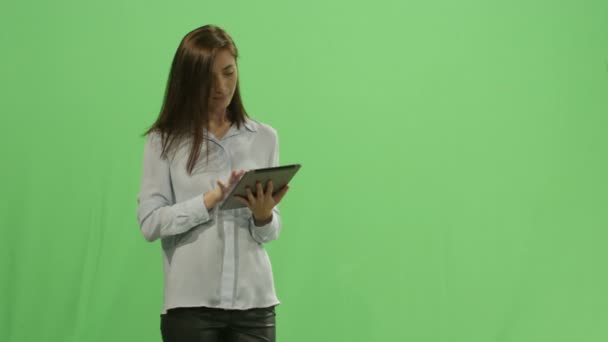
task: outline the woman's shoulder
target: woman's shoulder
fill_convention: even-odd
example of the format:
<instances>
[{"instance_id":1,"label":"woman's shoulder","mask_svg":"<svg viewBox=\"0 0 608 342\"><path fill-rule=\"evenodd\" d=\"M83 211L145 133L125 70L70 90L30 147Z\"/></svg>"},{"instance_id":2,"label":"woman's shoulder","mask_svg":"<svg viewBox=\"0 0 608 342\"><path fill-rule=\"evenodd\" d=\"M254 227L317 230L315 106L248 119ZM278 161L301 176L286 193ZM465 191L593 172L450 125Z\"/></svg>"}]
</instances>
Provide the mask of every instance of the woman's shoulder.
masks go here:
<instances>
[{"instance_id":1,"label":"woman's shoulder","mask_svg":"<svg viewBox=\"0 0 608 342\"><path fill-rule=\"evenodd\" d=\"M274 127L267 123L254 119L250 118L246 118L246 124L250 130L252 130L259 134L260 134L274 138L276 138L278 134L277 130Z\"/></svg>"},{"instance_id":2,"label":"woman's shoulder","mask_svg":"<svg viewBox=\"0 0 608 342\"><path fill-rule=\"evenodd\" d=\"M144 148L148 153L152 153L163 158L168 158L173 159L178 151L184 148L189 148L189 141L185 136L171 137L159 130L154 130L146 133Z\"/></svg>"}]
</instances>

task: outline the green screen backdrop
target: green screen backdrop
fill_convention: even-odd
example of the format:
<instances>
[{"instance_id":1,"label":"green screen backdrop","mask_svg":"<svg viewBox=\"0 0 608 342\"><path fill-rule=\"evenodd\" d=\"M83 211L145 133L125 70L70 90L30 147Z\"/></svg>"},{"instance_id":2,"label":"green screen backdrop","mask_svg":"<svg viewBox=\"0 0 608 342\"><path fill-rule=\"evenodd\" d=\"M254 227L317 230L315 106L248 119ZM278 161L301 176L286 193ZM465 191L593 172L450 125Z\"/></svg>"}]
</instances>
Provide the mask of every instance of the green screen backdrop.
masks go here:
<instances>
[{"instance_id":1,"label":"green screen backdrop","mask_svg":"<svg viewBox=\"0 0 608 342\"><path fill-rule=\"evenodd\" d=\"M136 219L136 196L139 191L145 130L158 115L172 57L183 35L204 24L218 24L232 35L240 51L240 79L245 108L254 119L273 125L280 135L281 163L303 163L282 204L283 231L268 247L281 304L277 309L277 341L556 342L608 342L608 2L603 0L459 1L70 1L4 2L0 5L1 158L0 341L160 341L159 317L162 298L161 244L144 241Z\"/></svg>"}]
</instances>

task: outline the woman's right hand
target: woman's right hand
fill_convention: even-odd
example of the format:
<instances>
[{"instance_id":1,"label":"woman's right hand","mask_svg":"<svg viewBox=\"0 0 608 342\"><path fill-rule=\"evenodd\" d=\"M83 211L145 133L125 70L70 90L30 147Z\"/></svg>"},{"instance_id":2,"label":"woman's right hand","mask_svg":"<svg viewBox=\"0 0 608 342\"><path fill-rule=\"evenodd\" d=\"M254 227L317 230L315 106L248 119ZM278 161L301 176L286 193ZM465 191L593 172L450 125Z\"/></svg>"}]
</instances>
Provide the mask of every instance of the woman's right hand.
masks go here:
<instances>
[{"instance_id":1,"label":"woman's right hand","mask_svg":"<svg viewBox=\"0 0 608 342\"><path fill-rule=\"evenodd\" d=\"M216 180L217 187L210 191L204 194L204 202L205 206L209 209L213 207L224 199L238 182L242 176L246 172L243 170L237 171L233 170L228 180L227 184L222 183L220 180Z\"/></svg>"}]
</instances>

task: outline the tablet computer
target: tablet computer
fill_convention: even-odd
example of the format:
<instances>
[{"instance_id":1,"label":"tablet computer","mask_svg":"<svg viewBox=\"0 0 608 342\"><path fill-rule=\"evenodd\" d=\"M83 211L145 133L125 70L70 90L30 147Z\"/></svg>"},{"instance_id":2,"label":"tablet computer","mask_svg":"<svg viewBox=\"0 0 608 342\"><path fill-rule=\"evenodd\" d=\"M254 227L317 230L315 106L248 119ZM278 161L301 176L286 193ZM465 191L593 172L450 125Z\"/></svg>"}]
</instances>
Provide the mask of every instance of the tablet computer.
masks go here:
<instances>
[{"instance_id":1,"label":"tablet computer","mask_svg":"<svg viewBox=\"0 0 608 342\"><path fill-rule=\"evenodd\" d=\"M279 192L284 186L288 184L295 174L301 168L301 164L292 164L281 166L255 169L249 170L244 173L238 182L220 205L220 210L234 209L246 207L246 205L238 201L234 196L239 195L247 198L247 193L246 188L249 186L254 196L256 196L257 187L256 185L257 181L260 181L265 192L268 180L272 180L273 184L273 195Z\"/></svg>"}]
</instances>

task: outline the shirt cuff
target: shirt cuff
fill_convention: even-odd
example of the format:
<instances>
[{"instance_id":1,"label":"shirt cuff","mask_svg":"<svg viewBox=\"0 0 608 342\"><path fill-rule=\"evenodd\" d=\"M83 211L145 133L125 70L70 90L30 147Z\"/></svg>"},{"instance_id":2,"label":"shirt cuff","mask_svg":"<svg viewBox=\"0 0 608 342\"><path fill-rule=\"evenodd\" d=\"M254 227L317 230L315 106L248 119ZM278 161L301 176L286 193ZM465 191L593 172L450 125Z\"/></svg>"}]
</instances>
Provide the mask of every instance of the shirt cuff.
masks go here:
<instances>
[{"instance_id":1,"label":"shirt cuff","mask_svg":"<svg viewBox=\"0 0 608 342\"><path fill-rule=\"evenodd\" d=\"M260 226L256 226L254 221L253 214L249 220L249 228L252 235L254 239L260 243L264 243L273 240L272 236L273 237L276 233L277 228L278 224L278 216L273 210L272 220L266 224Z\"/></svg>"},{"instance_id":2,"label":"shirt cuff","mask_svg":"<svg viewBox=\"0 0 608 342\"><path fill-rule=\"evenodd\" d=\"M182 221L182 225L183 224L190 226L194 226L205 222L210 219L210 213L204 204L204 200L202 195L198 195L182 203L183 207L176 213L178 221ZM183 222L188 220L190 222Z\"/></svg>"}]
</instances>

